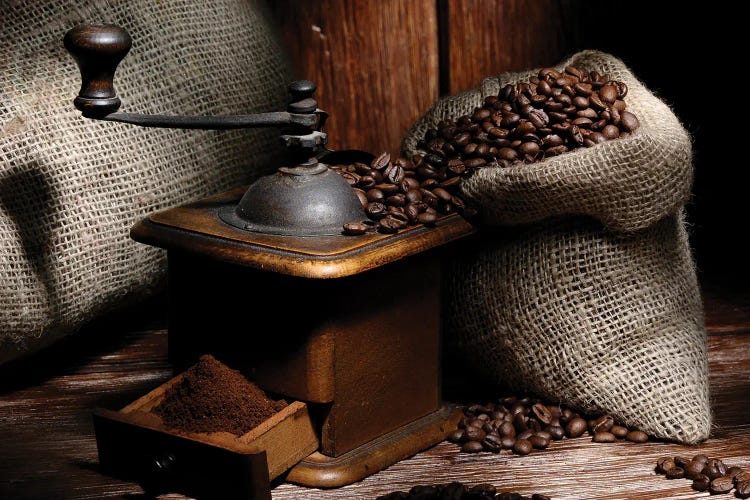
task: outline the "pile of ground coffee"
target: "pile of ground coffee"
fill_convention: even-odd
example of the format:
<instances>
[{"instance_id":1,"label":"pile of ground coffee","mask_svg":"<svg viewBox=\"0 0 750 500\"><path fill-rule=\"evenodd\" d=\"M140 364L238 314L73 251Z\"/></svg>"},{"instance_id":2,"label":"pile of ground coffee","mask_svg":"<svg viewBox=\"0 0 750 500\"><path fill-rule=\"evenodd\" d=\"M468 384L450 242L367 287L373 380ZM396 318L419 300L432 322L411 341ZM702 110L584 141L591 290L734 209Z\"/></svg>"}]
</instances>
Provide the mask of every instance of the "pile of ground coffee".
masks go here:
<instances>
[{"instance_id":1,"label":"pile of ground coffee","mask_svg":"<svg viewBox=\"0 0 750 500\"><path fill-rule=\"evenodd\" d=\"M285 401L273 401L258 387L249 381L239 372L228 367L210 355L204 355L199 359L198 363L186 371L182 380L166 392L164 400L152 411L161 417L166 426L185 432L212 432L223 431L238 435L243 435L288 405Z\"/></svg>"}]
</instances>

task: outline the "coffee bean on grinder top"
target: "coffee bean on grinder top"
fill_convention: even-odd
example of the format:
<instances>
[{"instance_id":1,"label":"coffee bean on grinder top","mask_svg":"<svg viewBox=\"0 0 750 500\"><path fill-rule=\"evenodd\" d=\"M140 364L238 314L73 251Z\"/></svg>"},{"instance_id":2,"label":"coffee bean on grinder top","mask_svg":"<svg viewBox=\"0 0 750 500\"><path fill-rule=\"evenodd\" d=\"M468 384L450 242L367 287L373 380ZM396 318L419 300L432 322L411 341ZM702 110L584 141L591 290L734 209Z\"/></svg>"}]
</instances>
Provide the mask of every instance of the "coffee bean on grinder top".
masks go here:
<instances>
[{"instance_id":1,"label":"coffee bean on grinder top","mask_svg":"<svg viewBox=\"0 0 750 500\"><path fill-rule=\"evenodd\" d=\"M626 83L611 80L595 71L588 72L574 67L566 67L563 72L547 67L526 82L505 85L496 96L490 96L469 115L441 121L435 129L429 129L419 146L427 154L417 154L411 160L399 158L392 162L389 153L380 154L371 164L336 165L332 167L354 188L369 218L378 223L371 229L390 234L410 225L435 223L440 215L456 212L468 218L477 214L458 194L461 179L469 176L479 167L505 167L541 161L583 147L592 147L604 141L626 137L640 126L638 118L626 109L625 99L628 89ZM358 235L366 233L358 220L344 226L343 234Z\"/></svg>"}]
</instances>

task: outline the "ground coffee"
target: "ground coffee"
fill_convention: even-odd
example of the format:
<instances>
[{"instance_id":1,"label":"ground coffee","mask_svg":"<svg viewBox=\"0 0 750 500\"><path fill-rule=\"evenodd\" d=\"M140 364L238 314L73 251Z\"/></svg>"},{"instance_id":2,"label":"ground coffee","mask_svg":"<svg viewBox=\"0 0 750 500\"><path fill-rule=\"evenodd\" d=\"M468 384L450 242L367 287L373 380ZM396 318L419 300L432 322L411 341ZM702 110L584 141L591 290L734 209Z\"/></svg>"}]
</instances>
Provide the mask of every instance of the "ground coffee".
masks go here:
<instances>
[{"instance_id":1,"label":"ground coffee","mask_svg":"<svg viewBox=\"0 0 750 500\"><path fill-rule=\"evenodd\" d=\"M199 359L198 363L186 371L182 380L166 392L164 399L153 411L162 418L166 426L186 432L212 432L223 431L238 435L243 435L288 405L285 401L273 401L258 387L249 381L239 372L228 367L210 355L204 355Z\"/></svg>"}]
</instances>

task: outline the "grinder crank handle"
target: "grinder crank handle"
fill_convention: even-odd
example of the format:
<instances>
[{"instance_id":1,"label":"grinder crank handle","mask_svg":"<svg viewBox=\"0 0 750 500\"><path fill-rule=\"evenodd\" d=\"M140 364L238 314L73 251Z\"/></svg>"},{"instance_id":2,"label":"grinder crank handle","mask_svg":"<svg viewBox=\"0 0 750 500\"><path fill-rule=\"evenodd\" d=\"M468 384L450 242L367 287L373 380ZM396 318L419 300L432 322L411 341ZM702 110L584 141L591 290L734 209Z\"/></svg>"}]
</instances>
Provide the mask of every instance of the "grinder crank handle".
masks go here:
<instances>
[{"instance_id":1,"label":"grinder crank handle","mask_svg":"<svg viewBox=\"0 0 750 500\"><path fill-rule=\"evenodd\" d=\"M80 68L82 83L78 96L74 99L74 104L86 117L99 118L118 110L122 102L116 95L113 83L114 76L117 66L129 51L132 45L132 40L127 31L118 26L104 24L102 25L80 25L67 32L64 38L64 46L73 57Z\"/></svg>"},{"instance_id":2,"label":"grinder crank handle","mask_svg":"<svg viewBox=\"0 0 750 500\"><path fill-rule=\"evenodd\" d=\"M122 103L115 91L113 82L116 68L131 48L132 40L128 32L119 26L104 24L100 25L80 25L67 32L64 38L64 44L80 68L82 85L73 105L87 118L121 122L147 127L198 129L226 129L295 126L310 132L310 134L283 136L292 146L313 147L319 146L326 143L325 133L319 132L328 116L324 111L317 109L317 103L312 97L317 87L313 82L302 80L293 82L287 87L293 99L286 112L273 112L242 115L208 116L186 116L116 113Z\"/></svg>"}]
</instances>

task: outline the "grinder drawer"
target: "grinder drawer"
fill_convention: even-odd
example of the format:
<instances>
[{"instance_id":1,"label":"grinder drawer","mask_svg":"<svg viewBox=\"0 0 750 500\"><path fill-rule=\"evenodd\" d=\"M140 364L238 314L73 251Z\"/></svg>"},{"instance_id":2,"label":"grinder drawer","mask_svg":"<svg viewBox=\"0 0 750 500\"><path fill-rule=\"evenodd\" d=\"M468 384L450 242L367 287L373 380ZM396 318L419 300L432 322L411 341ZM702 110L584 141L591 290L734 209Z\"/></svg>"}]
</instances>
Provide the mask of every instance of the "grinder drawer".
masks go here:
<instances>
[{"instance_id":1,"label":"grinder drawer","mask_svg":"<svg viewBox=\"0 0 750 500\"><path fill-rule=\"evenodd\" d=\"M94 423L100 464L104 472L124 479L138 481L149 493L176 492L202 498L271 499L269 482L318 449L319 443L305 403L295 401L244 435L238 437L226 432L202 433L185 433L166 428L159 417L150 411L162 401L167 390L182 379L183 375L179 375L119 411L99 409L94 412Z\"/></svg>"}]
</instances>

